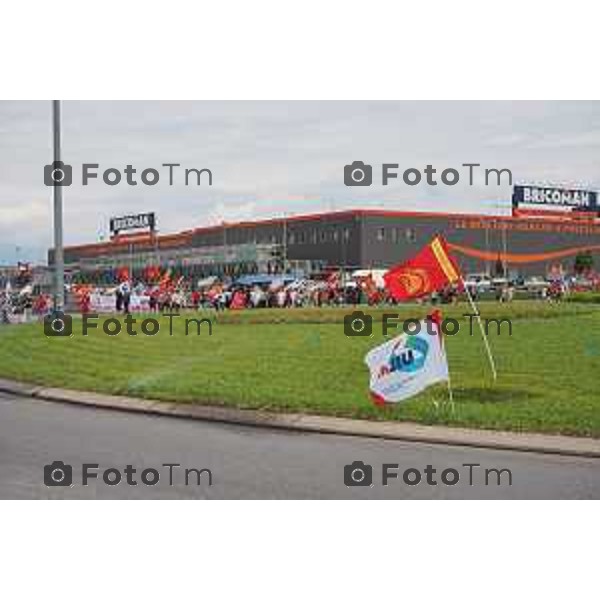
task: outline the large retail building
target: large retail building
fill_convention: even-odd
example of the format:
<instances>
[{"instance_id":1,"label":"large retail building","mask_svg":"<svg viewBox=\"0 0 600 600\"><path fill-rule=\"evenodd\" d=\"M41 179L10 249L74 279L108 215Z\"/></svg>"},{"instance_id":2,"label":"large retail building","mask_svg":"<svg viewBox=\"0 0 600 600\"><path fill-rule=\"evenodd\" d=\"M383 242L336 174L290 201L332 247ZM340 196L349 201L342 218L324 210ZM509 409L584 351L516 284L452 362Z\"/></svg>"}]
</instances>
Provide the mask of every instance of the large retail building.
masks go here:
<instances>
[{"instance_id":1,"label":"large retail building","mask_svg":"<svg viewBox=\"0 0 600 600\"><path fill-rule=\"evenodd\" d=\"M571 272L577 254L592 253L596 266L600 265L600 221L595 215L529 216L490 216L486 215L409 212L365 209L333 212L195 228L175 234L163 235L147 232L130 235L117 233L110 241L64 248L66 272L83 279L110 279L116 268L126 266L136 277L146 266L159 264L187 276L202 277L211 275L280 272L285 264L288 270L307 273L337 268L385 268L409 258L438 233L446 238L464 273L485 272L496 274L500 271L516 275L544 275L556 267ZM53 263L53 251L49 250L49 265Z\"/></svg>"}]
</instances>

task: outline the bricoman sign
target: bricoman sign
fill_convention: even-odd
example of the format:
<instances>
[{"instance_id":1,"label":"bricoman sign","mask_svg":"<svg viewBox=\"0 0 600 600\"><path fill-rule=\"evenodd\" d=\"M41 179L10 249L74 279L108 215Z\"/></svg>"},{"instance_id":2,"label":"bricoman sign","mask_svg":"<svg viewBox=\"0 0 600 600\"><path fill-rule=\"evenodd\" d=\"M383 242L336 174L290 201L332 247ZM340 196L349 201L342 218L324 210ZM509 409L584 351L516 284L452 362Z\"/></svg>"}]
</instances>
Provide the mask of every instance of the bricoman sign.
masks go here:
<instances>
[{"instance_id":1,"label":"bricoman sign","mask_svg":"<svg viewBox=\"0 0 600 600\"><path fill-rule=\"evenodd\" d=\"M110 230L112 235L116 235L124 231L128 231L142 229L146 229L149 231L154 231L155 227L155 213L142 213L142 214L114 217L110 219Z\"/></svg>"},{"instance_id":2,"label":"bricoman sign","mask_svg":"<svg viewBox=\"0 0 600 600\"><path fill-rule=\"evenodd\" d=\"M587 190L569 189L549 187L525 186L515 185L513 192L513 208L520 209L527 209L571 212L576 211L595 212L599 210L597 202L597 192Z\"/></svg>"}]
</instances>

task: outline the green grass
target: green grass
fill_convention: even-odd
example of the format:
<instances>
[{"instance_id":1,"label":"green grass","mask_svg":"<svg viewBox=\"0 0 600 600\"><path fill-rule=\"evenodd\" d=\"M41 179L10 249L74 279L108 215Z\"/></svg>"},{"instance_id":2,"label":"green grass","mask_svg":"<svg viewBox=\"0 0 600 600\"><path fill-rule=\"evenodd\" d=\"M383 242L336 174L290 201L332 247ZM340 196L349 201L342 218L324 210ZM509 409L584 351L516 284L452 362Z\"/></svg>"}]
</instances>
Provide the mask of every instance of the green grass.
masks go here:
<instances>
[{"instance_id":1,"label":"green grass","mask_svg":"<svg viewBox=\"0 0 600 600\"><path fill-rule=\"evenodd\" d=\"M368 373L363 361L365 353L383 340L380 322L383 312L400 312L403 318L424 316L428 308L415 305L392 309L369 310L375 321L373 337L345 337L342 322L347 309L312 309L237 311L217 315L212 336L207 334L183 336L184 318L196 315L186 314L174 321L174 336L168 336L168 320L163 320L160 333L153 337L107 336L97 330L83 338L76 319L72 338L45 338L41 324L0 327L0 376L50 385L153 398L283 411L295 411L371 419L403 420L494 429L537 431L600 437L600 308L593 305L571 304L554 305L523 301L508 305L481 303L483 318L512 318L513 336L509 336L505 325L499 337L493 329L490 338L500 376L494 385L478 331L469 336L466 306L443 307L445 317L459 318L461 333L446 339L455 400L453 412L443 401L447 396L446 386L435 386L407 402L382 408L372 405L368 393Z\"/></svg>"},{"instance_id":2,"label":"green grass","mask_svg":"<svg viewBox=\"0 0 600 600\"><path fill-rule=\"evenodd\" d=\"M600 304L600 293L596 292L591 292L576 292L569 295L566 299L570 302L579 303L596 304Z\"/></svg>"}]
</instances>

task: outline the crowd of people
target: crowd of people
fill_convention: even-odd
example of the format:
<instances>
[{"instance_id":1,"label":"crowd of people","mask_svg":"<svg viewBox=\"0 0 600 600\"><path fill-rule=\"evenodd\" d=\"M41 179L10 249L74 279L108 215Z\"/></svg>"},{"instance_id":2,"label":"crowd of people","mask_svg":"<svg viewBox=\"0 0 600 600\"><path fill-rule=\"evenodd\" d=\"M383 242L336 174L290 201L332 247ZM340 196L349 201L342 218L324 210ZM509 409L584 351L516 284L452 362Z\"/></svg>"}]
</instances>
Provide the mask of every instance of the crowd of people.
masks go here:
<instances>
[{"instance_id":1,"label":"crowd of people","mask_svg":"<svg viewBox=\"0 0 600 600\"><path fill-rule=\"evenodd\" d=\"M194 286L183 278L177 280L150 284L143 282L134 283L126 279L114 288L91 288L87 286L74 286L73 290L76 294L81 312L112 310L126 313L132 311L162 312L183 309L213 309L217 311L262 308L282 308L367 305L371 306L396 304L383 285L378 284L371 275L345 279L340 273L334 273L325 278L316 279L304 278L287 281L275 279L267 283L255 284L216 280L207 285ZM461 285L448 285L443 289L421 300L434 304L451 304L465 298L465 288ZM564 282L557 281L540 288L531 296L559 302L568 291ZM510 302L515 298L516 287L509 282L495 287L492 295L498 302ZM482 293L470 286L469 291L477 299Z\"/></svg>"},{"instance_id":2,"label":"crowd of people","mask_svg":"<svg viewBox=\"0 0 600 600\"><path fill-rule=\"evenodd\" d=\"M134 311L164 312L168 310L211 308L217 310L252 308L283 308L367 303L372 304L382 302L384 292L368 282L341 285L331 280L322 281L307 279L294 280L290 282L276 281L261 285L257 284L251 285L216 280L209 285L195 286L181 278L176 281L164 281L156 283L135 282L125 279L113 288L73 285L71 291L80 312L113 311L126 313Z\"/></svg>"},{"instance_id":3,"label":"crowd of people","mask_svg":"<svg viewBox=\"0 0 600 600\"><path fill-rule=\"evenodd\" d=\"M337 271L312 278L268 277L261 281L210 278L200 281L192 282L181 276L173 278L169 272L157 272L152 281L142 280L132 281L127 270L121 269L118 285L108 286L73 284L67 287L67 310L89 313L163 312L184 309L213 309L217 311L262 308L281 308L396 304L389 296L381 280L376 280L371 273L352 277ZM51 296L45 293L34 294L29 286L18 291L7 289L0 291L0 324L42 318L54 309ZM534 296L552 301L561 301L569 291L568 280L560 279L541 286ZM424 302L439 304L455 303L466 295L463 286L450 285L441 291L423 299ZM517 287L510 281L494 287L493 293L499 302L512 302ZM473 286L468 287L474 297L480 296L480 290Z\"/></svg>"}]
</instances>

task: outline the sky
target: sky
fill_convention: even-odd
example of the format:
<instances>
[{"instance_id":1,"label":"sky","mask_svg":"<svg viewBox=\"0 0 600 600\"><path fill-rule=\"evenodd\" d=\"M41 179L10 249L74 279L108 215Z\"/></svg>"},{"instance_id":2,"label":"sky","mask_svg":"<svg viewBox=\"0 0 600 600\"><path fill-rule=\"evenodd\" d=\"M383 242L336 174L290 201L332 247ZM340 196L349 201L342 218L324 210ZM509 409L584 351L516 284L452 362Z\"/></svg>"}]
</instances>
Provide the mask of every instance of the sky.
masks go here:
<instances>
[{"instance_id":1,"label":"sky","mask_svg":"<svg viewBox=\"0 0 600 600\"><path fill-rule=\"evenodd\" d=\"M510 168L514 183L550 184L600 190L600 102L327 101L182 102L164 101L67 101L62 104L63 161L73 165L74 184L64 188L64 244L90 243L108 236L109 217L154 210L159 231L165 233L211 224L360 207L449 212L507 213L512 191L506 178L502 185L484 185L483 168ZM44 186L43 167L52 161L51 101L0 101L0 264L14 264L17 259L44 263L52 238L52 188ZM439 174L445 168L457 168L462 176L455 186L409 185L397 180L383 187L380 179L381 163L399 163L399 172L432 164ZM101 179L104 169L124 169L128 164L137 170L136 179L144 168L158 168L162 177L156 186L128 186L124 178L118 186L107 186ZM162 163L181 163L181 168L210 169L213 176L212 186L185 185L183 175L176 175L172 187ZM373 165L374 183L371 187L345 187L343 177L344 165L359 160ZM81 163L99 163L99 178L81 186ZM463 162L481 163L481 169L471 186Z\"/></svg>"}]
</instances>

